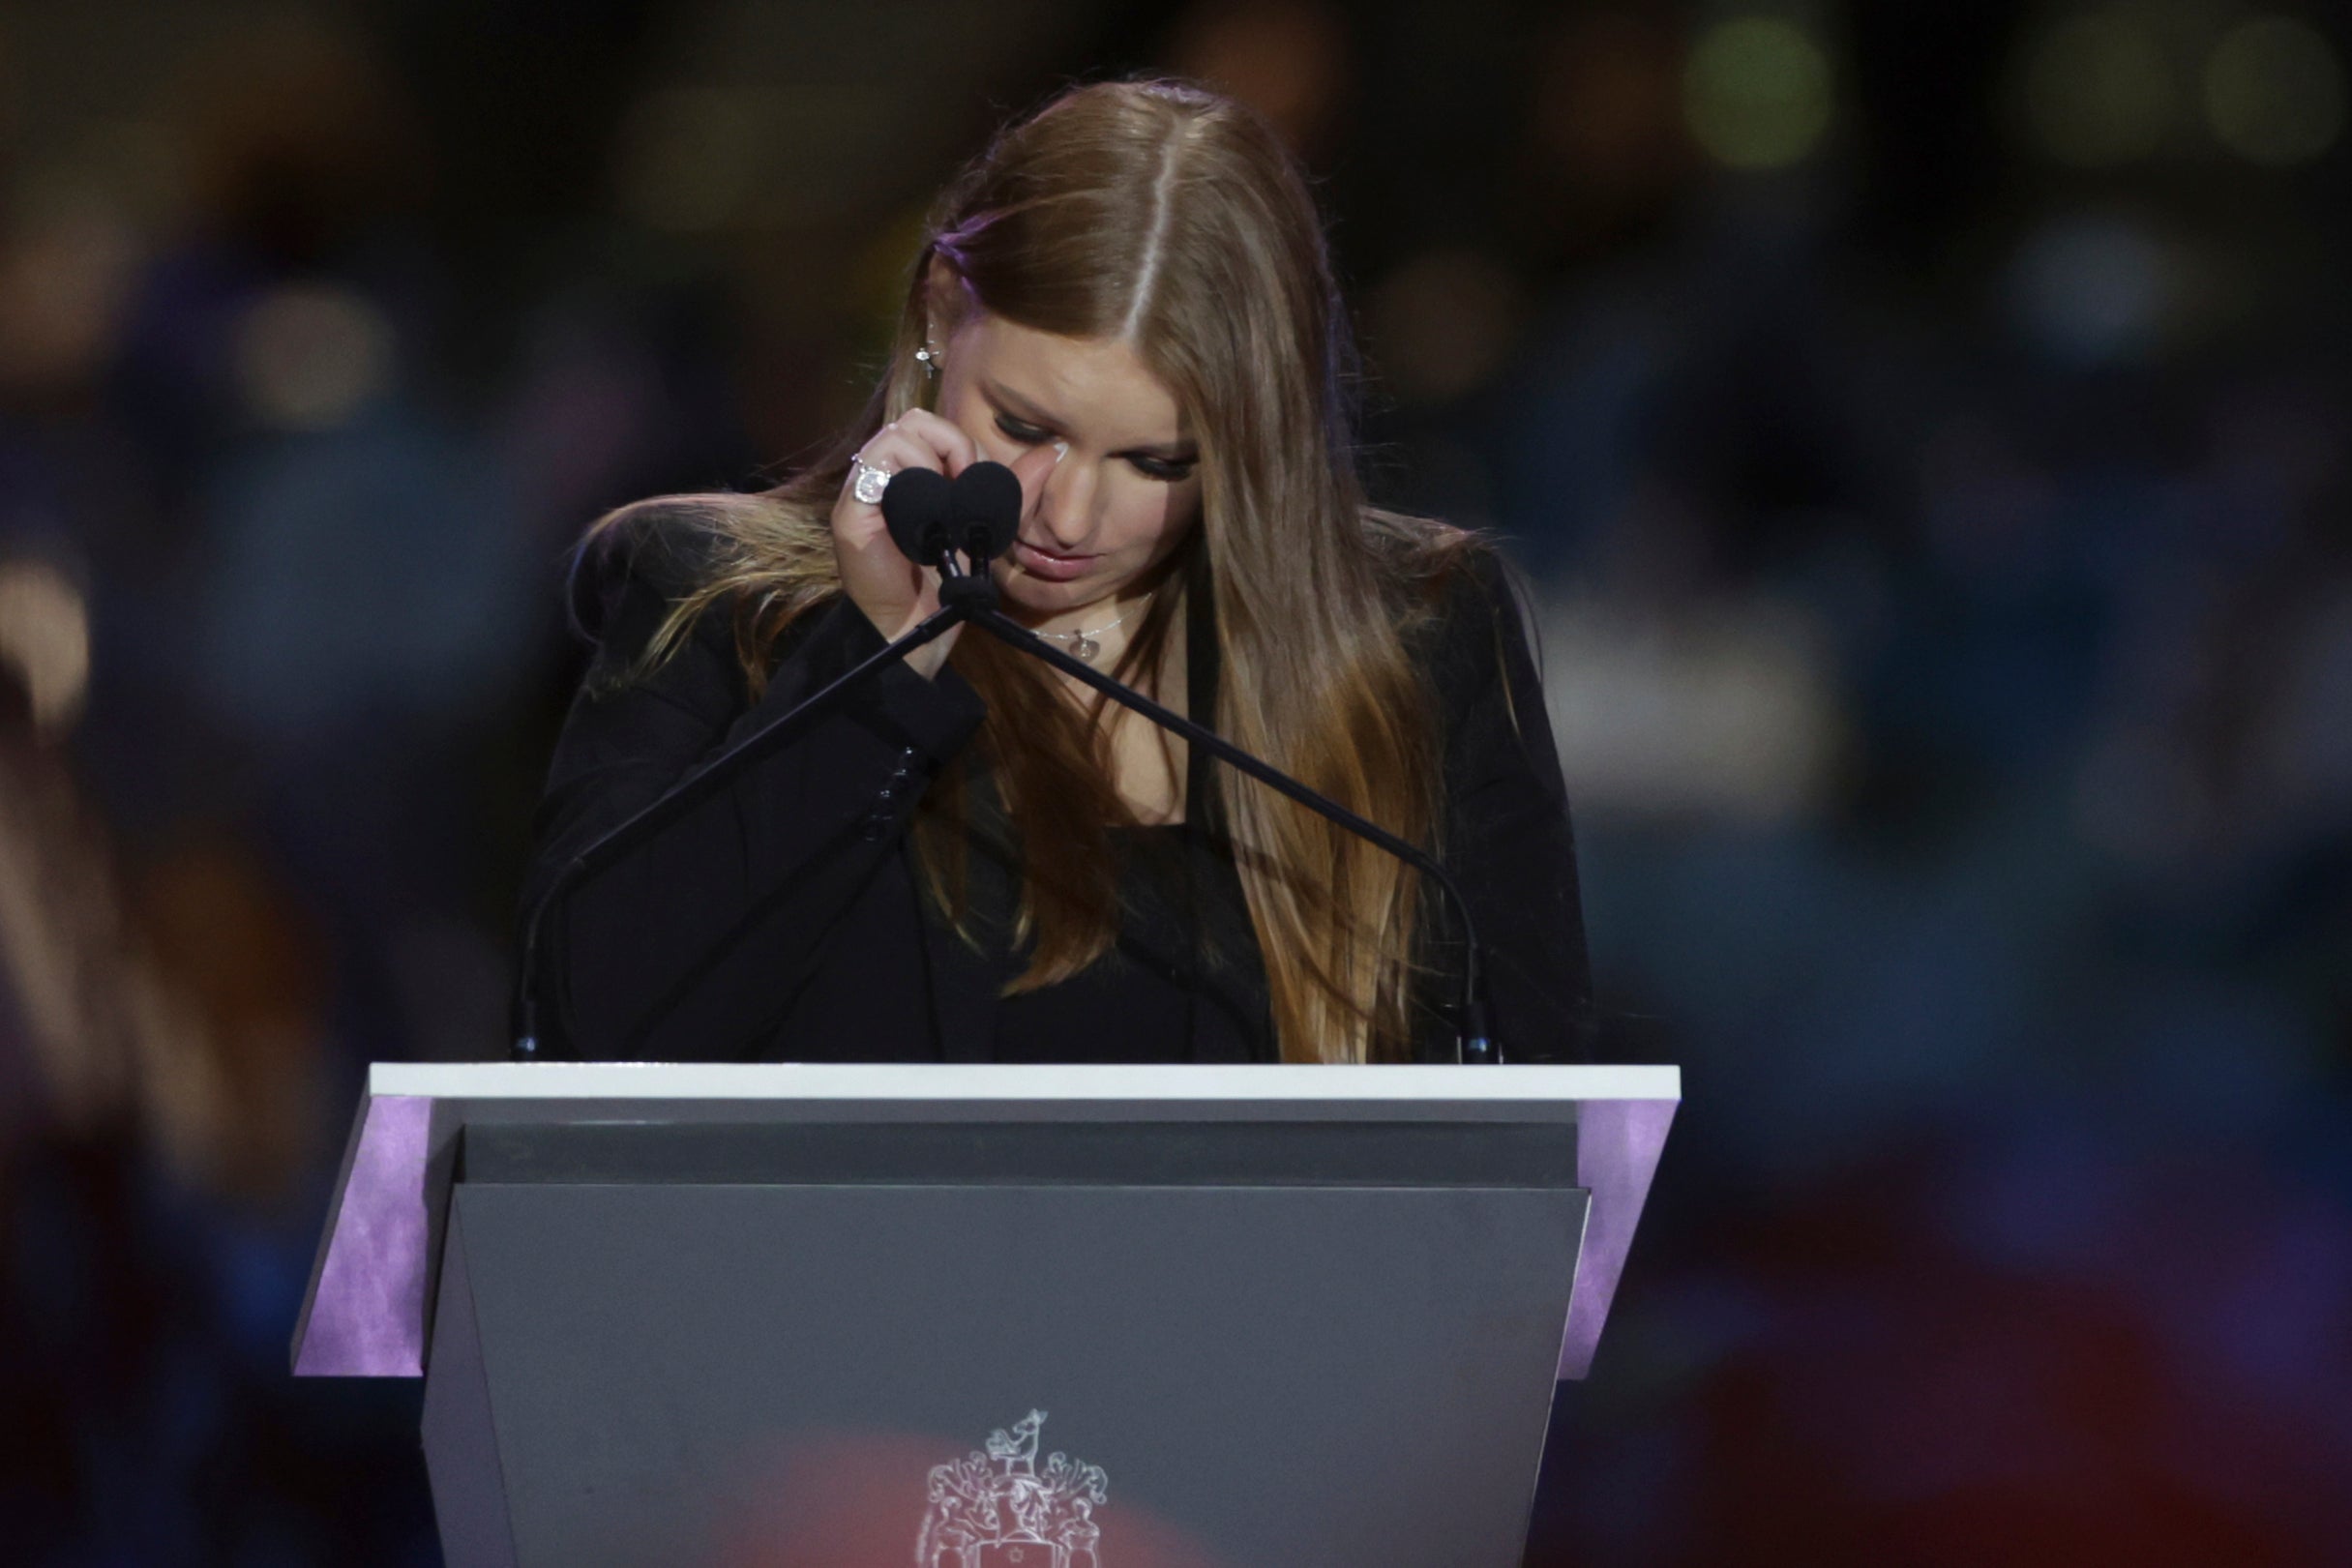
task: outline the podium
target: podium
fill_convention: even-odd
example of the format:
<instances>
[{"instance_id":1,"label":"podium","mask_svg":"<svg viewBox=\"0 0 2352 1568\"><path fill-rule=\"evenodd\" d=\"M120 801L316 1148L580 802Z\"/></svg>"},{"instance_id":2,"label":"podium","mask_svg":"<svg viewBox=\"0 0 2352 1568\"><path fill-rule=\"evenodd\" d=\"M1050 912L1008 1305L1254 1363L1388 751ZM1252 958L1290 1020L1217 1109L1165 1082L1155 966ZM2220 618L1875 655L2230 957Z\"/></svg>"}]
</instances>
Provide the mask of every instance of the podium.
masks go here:
<instances>
[{"instance_id":1,"label":"podium","mask_svg":"<svg viewBox=\"0 0 2352 1568\"><path fill-rule=\"evenodd\" d=\"M292 1349L296 1376L424 1376L423 1443L450 1568L1517 1568L1556 1380L1587 1372L1681 1091L1677 1069L1653 1067L378 1064L371 1071Z\"/></svg>"}]
</instances>

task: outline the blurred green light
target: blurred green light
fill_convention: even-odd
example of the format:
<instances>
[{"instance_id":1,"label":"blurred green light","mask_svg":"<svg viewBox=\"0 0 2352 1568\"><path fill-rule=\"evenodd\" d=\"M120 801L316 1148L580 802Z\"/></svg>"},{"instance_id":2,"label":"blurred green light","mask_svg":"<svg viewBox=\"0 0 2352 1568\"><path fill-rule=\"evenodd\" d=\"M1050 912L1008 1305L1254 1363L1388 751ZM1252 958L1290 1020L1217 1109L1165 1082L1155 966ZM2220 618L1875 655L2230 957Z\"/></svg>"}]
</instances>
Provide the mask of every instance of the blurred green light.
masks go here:
<instances>
[{"instance_id":1,"label":"blurred green light","mask_svg":"<svg viewBox=\"0 0 2352 1568\"><path fill-rule=\"evenodd\" d=\"M1690 130L1701 145L1721 163L1745 171L1788 167L1812 152L1828 127L1832 111L1832 74L1827 55L1809 35L1792 21L1751 16L1722 22L1704 32L1691 52L1684 78L1684 107Z\"/></svg>"},{"instance_id":2,"label":"blurred green light","mask_svg":"<svg viewBox=\"0 0 2352 1568\"><path fill-rule=\"evenodd\" d=\"M2032 49L2025 79L2026 112L2037 139L2057 161L2080 168L2109 167L2146 157L2159 146L2178 110L2177 92L2162 46L2147 28L2122 12L2077 15L2049 30Z\"/></svg>"},{"instance_id":3,"label":"blurred green light","mask_svg":"<svg viewBox=\"0 0 2352 1568\"><path fill-rule=\"evenodd\" d=\"M2346 93L2342 69L2325 38L2307 24L2274 15L2245 21L2223 36L2207 61L2202 83L2207 121L2217 138L2237 154L2260 165L2284 166L2307 163L2323 154L2340 135L2345 122Z\"/></svg>"}]
</instances>

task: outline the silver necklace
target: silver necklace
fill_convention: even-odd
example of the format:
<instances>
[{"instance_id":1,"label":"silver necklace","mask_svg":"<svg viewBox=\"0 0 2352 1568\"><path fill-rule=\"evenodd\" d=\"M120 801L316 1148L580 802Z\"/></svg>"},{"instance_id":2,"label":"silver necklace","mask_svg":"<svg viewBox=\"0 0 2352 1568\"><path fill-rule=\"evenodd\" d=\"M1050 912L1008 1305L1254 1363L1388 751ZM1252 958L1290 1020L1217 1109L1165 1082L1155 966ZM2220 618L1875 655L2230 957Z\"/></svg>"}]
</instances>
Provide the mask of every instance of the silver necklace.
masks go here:
<instances>
[{"instance_id":1,"label":"silver necklace","mask_svg":"<svg viewBox=\"0 0 2352 1568\"><path fill-rule=\"evenodd\" d=\"M1081 661L1091 664L1101 651L1100 636L1116 628L1139 609L1147 607L1153 595L1146 595L1142 604L1102 626L1090 630L1055 632L1042 630L1034 634L1042 638L1065 644L1068 652Z\"/></svg>"}]
</instances>

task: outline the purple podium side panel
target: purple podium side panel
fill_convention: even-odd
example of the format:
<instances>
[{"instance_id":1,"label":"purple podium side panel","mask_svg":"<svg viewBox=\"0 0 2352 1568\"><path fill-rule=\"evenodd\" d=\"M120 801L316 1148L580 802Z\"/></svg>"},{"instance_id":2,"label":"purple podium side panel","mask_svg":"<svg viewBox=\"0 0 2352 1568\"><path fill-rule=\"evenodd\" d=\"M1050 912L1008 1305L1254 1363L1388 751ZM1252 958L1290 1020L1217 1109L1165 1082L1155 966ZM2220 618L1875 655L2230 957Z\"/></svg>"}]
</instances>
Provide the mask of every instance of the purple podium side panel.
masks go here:
<instances>
[{"instance_id":1,"label":"purple podium side panel","mask_svg":"<svg viewBox=\"0 0 2352 1568\"><path fill-rule=\"evenodd\" d=\"M426 1170L432 1100L430 1096L379 1096L371 1098L335 1213L310 1308L295 1350L293 1374L302 1376L420 1376L423 1373L428 1242Z\"/></svg>"},{"instance_id":2,"label":"purple podium side panel","mask_svg":"<svg viewBox=\"0 0 2352 1568\"><path fill-rule=\"evenodd\" d=\"M1606 1316L1611 1306L1678 1102L1662 1100L1591 1100L1580 1106L1578 1127L1579 1182L1592 1193L1587 1228L1578 1262L1558 1371L1560 1379L1580 1379L1588 1376Z\"/></svg>"}]
</instances>

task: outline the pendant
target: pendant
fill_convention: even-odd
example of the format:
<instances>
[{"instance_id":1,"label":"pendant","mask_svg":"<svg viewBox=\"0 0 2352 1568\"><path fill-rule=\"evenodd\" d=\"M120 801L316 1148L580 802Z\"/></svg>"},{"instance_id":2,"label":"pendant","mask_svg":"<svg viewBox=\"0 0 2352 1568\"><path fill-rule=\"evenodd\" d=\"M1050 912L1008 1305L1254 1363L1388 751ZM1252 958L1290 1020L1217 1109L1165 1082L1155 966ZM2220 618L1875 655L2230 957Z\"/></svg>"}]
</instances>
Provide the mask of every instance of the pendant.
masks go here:
<instances>
[{"instance_id":1,"label":"pendant","mask_svg":"<svg viewBox=\"0 0 2352 1568\"><path fill-rule=\"evenodd\" d=\"M1091 664L1100 650L1099 642L1082 633L1078 635L1072 642L1070 651L1080 661Z\"/></svg>"}]
</instances>

